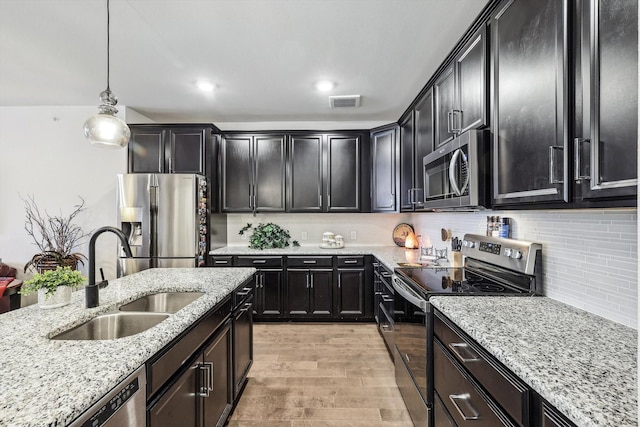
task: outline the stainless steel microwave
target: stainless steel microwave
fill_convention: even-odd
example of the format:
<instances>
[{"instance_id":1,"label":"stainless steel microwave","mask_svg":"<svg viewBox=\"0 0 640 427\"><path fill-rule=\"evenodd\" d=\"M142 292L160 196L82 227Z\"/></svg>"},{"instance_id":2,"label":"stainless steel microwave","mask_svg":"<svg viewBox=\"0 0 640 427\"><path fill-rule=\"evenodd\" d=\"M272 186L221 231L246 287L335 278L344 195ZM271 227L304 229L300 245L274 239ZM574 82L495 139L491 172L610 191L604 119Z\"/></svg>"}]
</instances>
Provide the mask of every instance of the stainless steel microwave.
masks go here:
<instances>
[{"instance_id":1,"label":"stainless steel microwave","mask_svg":"<svg viewBox=\"0 0 640 427\"><path fill-rule=\"evenodd\" d=\"M441 210L479 210L484 209L488 206L490 192L489 171L490 169L488 147L489 136L488 131L471 130L462 134L445 144L423 158L424 188L424 201L426 209Z\"/></svg>"}]
</instances>

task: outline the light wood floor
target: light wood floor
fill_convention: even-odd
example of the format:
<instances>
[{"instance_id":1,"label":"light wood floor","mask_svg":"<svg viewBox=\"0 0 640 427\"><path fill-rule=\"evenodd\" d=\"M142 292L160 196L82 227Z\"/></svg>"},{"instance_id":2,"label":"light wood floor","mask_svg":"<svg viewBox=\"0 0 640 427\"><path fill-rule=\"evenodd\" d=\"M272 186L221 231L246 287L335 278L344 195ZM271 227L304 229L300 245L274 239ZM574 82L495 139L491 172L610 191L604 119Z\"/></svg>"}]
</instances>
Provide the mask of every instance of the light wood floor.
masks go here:
<instances>
[{"instance_id":1,"label":"light wood floor","mask_svg":"<svg viewBox=\"0 0 640 427\"><path fill-rule=\"evenodd\" d=\"M328 426L351 427L398 426L413 426L395 383L393 363L374 324L350 324L285 323L281 324L254 324L254 363L249 374L249 381L229 422L230 427L258 426L271 427L305 427Z\"/></svg>"}]
</instances>

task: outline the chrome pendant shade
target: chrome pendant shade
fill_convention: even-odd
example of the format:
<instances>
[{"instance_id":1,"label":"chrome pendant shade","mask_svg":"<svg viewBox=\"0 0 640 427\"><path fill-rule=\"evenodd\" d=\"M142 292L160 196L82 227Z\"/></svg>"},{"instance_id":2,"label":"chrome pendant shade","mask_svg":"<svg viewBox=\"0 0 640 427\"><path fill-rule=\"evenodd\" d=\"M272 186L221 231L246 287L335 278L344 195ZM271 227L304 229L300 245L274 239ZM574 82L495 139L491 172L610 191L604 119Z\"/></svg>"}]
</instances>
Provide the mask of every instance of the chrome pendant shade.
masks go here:
<instances>
[{"instance_id":1,"label":"chrome pendant shade","mask_svg":"<svg viewBox=\"0 0 640 427\"><path fill-rule=\"evenodd\" d=\"M98 108L98 113L87 120L84 125L84 136L93 144L101 147L110 148L122 148L126 146L130 139L131 135L130 130L124 121L116 116L118 111L116 107L117 99L115 95L111 92L109 82L109 58L110 42L109 25L110 21L109 10L109 0L107 0L107 88L100 93L100 100L101 104Z\"/></svg>"}]
</instances>

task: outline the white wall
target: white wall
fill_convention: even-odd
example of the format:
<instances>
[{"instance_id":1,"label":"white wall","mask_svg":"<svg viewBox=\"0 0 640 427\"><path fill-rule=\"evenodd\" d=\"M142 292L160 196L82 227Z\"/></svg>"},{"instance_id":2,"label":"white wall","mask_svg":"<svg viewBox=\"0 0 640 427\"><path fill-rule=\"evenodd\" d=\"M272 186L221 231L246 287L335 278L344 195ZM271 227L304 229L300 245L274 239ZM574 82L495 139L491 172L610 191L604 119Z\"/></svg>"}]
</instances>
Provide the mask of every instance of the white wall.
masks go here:
<instances>
[{"instance_id":1,"label":"white wall","mask_svg":"<svg viewBox=\"0 0 640 427\"><path fill-rule=\"evenodd\" d=\"M83 125L86 119L97 112L97 106L79 107L38 106L34 107L0 107L0 198L3 207L0 211L0 257L6 263L18 269L20 278L31 277L22 273L23 266L38 250L24 229L25 212L22 198L32 194L40 210L46 210L52 215L68 215L79 201L78 195L85 200L85 210L77 218L77 223L88 233L104 225L115 225L115 174L127 172L127 150L110 150L93 146L86 141L83 134ZM103 268L107 279L115 277L116 253L116 237L109 233L101 236L97 243L97 255L96 270ZM76 250L88 256L87 240ZM80 268L86 276L88 264ZM121 113L127 109L120 107ZM140 120L145 116L135 117Z\"/></svg>"},{"instance_id":2,"label":"white wall","mask_svg":"<svg viewBox=\"0 0 640 427\"><path fill-rule=\"evenodd\" d=\"M261 214L256 216L240 214L228 215L228 240L230 245L247 245L247 241L238 236L238 231L247 223L274 222L289 230L293 239L299 240L303 231L308 232L308 240L299 242L304 246L318 246L324 231L344 234L346 245L393 245L392 230L400 221L412 224L417 234L421 234L424 241L428 235L436 249L449 246L439 238L441 228L450 229L454 236L462 238L465 233L485 233L487 215L509 216L513 219L513 238L541 242L543 246L544 295L637 329L638 325L638 280L637 209L556 210L552 211L501 211L442 213L389 214ZM350 240L350 231L357 231L357 241Z\"/></svg>"}]
</instances>

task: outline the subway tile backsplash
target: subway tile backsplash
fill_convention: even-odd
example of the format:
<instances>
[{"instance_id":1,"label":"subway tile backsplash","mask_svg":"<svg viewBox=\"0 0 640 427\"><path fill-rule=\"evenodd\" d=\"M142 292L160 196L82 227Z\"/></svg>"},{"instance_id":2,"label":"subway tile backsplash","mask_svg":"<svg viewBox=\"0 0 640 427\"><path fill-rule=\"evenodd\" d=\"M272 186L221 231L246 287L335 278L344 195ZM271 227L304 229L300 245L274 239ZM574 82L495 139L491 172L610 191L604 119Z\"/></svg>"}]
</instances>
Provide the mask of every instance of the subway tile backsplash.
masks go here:
<instances>
[{"instance_id":1,"label":"subway tile backsplash","mask_svg":"<svg viewBox=\"0 0 640 427\"><path fill-rule=\"evenodd\" d=\"M308 240L299 242L305 246L319 244L324 230L344 235L346 245L394 245L391 236L393 228L399 223L406 222L412 224L417 234L421 234L424 242L428 237L436 248L447 247L448 243L442 242L440 229L450 229L454 236L461 237L466 233L485 234L487 215L507 216L513 219L511 227L512 238L535 241L543 243L544 294L549 297L637 329L638 325L638 258L637 209L590 209L585 210L507 211L395 214L262 214L257 216L238 214L228 215L228 233L229 245L244 245L248 243L238 235L238 230L248 223L275 222L290 230L293 239L299 240L302 232L307 232ZM350 231L356 231L357 239L353 241L349 239Z\"/></svg>"}]
</instances>

